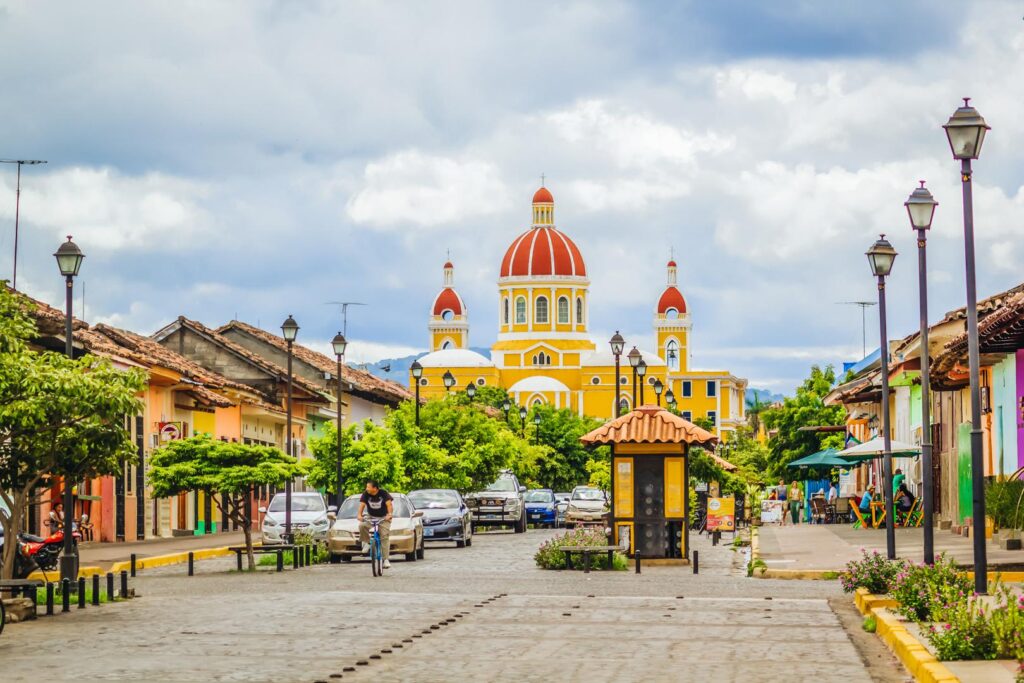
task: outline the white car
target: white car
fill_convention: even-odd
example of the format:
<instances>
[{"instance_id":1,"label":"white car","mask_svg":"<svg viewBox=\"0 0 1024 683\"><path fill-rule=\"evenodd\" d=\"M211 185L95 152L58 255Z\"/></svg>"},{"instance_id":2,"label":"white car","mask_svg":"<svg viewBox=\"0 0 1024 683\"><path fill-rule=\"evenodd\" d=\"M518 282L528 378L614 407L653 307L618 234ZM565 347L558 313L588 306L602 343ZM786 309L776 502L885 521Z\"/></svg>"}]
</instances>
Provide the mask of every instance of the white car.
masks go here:
<instances>
[{"instance_id":1,"label":"white car","mask_svg":"<svg viewBox=\"0 0 1024 683\"><path fill-rule=\"evenodd\" d=\"M292 493L291 516L291 525L293 534L298 531L311 533L315 540L325 540L330 523L327 515L328 509L321 494L316 492ZM264 514L261 530L262 542L265 546L284 542L285 529L286 495L278 492L272 499L268 507L260 507L259 512Z\"/></svg>"},{"instance_id":2,"label":"white car","mask_svg":"<svg viewBox=\"0 0 1024 683\"><path fill-rule=\"evenodd\" d=\"M606 494L599 489L588 486L577 486L573 490L569 499L565 517L565 525L570 528L579 525L589 525L604 524L609 513L609 507Z\"/></svg>"}]
</instances>

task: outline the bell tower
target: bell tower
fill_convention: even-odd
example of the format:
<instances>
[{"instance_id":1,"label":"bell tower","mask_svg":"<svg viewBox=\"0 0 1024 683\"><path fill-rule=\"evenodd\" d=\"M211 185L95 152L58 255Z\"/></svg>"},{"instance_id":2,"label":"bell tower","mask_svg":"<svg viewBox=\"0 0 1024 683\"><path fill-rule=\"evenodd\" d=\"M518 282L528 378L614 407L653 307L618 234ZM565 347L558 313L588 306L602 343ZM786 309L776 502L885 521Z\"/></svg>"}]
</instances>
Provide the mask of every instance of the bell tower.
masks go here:
<instances>
[{"instance_id":1,"label":"bell tower","mask_svg":"<svg viewBox=\"0 0 1024 683\"><path fill-rule=\"evenodd\" d=\"M667 365L669 375L683 373L688 370L690 355L688 341L688 336L692 323L685 299L677 286L677 264L673 258L667 264L667 284L657 303L653 323L658 345L658 354L664 358Z\"/></svg>"},{"instance_id":2,"label":"bell tower","mask_svg":"<svg viewBox=\"0 0 1024 683\"><path fill-rule=\"evenodd\" d=\"M454 265L448 260L443 267L443 287L435 298L428 327L431 339L431 351L450 349L467 349L469 343L468 339L469 327L467 309L461 297L454 288Z\"/></svg>"}]
</instances>

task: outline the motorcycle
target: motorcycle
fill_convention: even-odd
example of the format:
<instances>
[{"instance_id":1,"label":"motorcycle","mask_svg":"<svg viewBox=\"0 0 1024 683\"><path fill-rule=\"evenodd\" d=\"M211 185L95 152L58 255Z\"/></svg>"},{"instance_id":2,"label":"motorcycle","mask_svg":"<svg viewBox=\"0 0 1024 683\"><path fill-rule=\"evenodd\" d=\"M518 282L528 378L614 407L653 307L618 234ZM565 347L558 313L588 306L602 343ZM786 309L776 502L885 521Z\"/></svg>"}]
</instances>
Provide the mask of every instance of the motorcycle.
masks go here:
<instances>
[{"instance_id":1,"label":"motorcycle","mask_svg":"<svg viewBox=\"0 0 1024 683\"><path fill-rule=\"evenodd\" d=\"M41 570L44 574L56 568L63 548L64 538L64 533L61 528L46 538L25 533L18 534L17 550L15 556L14 579L24 579L37 569ZM73 543L76 544L83 538L75 525L72 535ZM0 549L4 540L0 534Z\"/></svg>"}]
</instances>

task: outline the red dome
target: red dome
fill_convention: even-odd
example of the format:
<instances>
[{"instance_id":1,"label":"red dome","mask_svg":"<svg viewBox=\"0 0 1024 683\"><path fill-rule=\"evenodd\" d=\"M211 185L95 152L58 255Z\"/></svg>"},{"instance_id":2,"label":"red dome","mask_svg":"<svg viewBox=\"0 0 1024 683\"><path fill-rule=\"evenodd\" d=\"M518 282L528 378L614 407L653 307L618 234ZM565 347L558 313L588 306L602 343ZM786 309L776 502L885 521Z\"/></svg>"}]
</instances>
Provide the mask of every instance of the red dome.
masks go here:
<instances>
[{"instance_id":1,"label":"red dome","mask_svg":"<svg viewBox=\"0 0 1024 683\"><path fill-rule=\"evenodd\" d=\"M659 300L657 307L657 313L664 314L668 309L673 308L677 310L680 316L687 312L687 307L685 299L679 290L673 286L669 286L664 291Z\"/></svg>"},{"instance_id":2,"label":"red dome","mask_svg":"<svg viewBox=\"0 0 1024 683\"><path fill-rule=\"evenodd\" d=\"M675 261L674 260L670 260L667 264L667 267L677 267L677 265Z\"/></svg>"},{"instance_id":3,"label":"red dome","mask_svg":"<svg viewBox=\"0 0 1024 683\"><path fill-rule=\"evenodd\" d=\"M535 193L533 197L533 203L553 203L553 197L549 190L545 187L540 187Z\"/></svg>"},{"instance_id":4,"label":"red dome","mask_svg":"<svg viewBox=\"0 0 1024 683\"><path fill-rule=\"evenodd\" d=\"M461 315L465 314L465 307L460 296L451 288L444 288L437 296L433 305L432 314L436 316L442 315L444 311L449 310L455 315Z\"/></svg>"},{"instance_id":5,"label":"red dome","mask_svg":"<svg viewBox=\"0 0 1024 683\"><path fill-rule=\"evenodd\" d=\"M527 231L514 240L504 256L499 277L564 276L587 277L586 268L580 251L571 239L557 229L550 227L538 227Z\"/></svg>"},{"instance_id":6,"label":"red dome","mask_svg":"<svg viewBox=\"0 0 1024 683\"><path fill-rule=\"evenodd\" d=\"M452 269L454 268L453 264L449 261L443 265L444 270L445 269Z\"/></svg>"}]
</instances>

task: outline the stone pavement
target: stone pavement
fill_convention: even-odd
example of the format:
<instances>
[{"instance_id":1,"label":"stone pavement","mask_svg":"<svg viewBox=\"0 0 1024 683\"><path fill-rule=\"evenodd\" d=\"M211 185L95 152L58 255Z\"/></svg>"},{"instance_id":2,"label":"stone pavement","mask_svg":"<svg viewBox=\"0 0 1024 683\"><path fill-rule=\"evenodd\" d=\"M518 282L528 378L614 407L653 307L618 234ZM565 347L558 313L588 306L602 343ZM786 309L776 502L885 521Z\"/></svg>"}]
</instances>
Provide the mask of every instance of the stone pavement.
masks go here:
<instances>
[{"instance_id":1,"label":"stone pavement","mask_svg":"<svg viewBox=\"0 0 1024 683\"><path fill-rule=\"evenodd\" d=\"M183 552L194 551L201 549L244 544L244 537L241 531L203 535L153 539L149 540L125 543L103 543L95 542L83 543L79 548L80 566L98 566L105 570L115 562L128 561L133 552L140 558ZM258 531L254 537L255 542L259 540Z\"/></svg>"},{"instance_id":2,"label":"stone pavement","mask_svg":"<svg viewBox=\"0 0 1024 683\"><path fill-rule=\"evenodd\" d=\"M0 639L3 681L126 680L167 681L328 681L339 680L390 681L650 681L765 680L783 671L787 680L842 680L847 683L872 680L860 654L827 601L841 595L836 582L777 581L745 578L745 554L697 538L702 573L694 577L689 568L648 567L638 576L631 572L554 572L535 569L531 554L553 532L532 530L522 535L500 532L477 535L473 547L428 546L425 561L410 563L397 560L383 578L373 578L366 562L316 566L296 571L241 574L229 571L234 559L222 558L197 563L197 576L188 579L180 566L145 572L133 583L142 598L11 626Z\"/></svg>"},{"instance_id":3,"label":"stone pavement","mask_svg":"<svg viewBox=\"0 0 1024 683\"><path fill-rule=\"evenodd\" d=\"M885 529L854 529L848 524L817 525L801 524L785 526L767 525L759 527L760 556L771 569L797 569L842 570L849 561L860 557L862 548L869 551L876 550L884 554L886 550ZM947 530L936 530L934 536L936 554L945 553L964 566L973 564L972 540L961 536L955 536ZM923 534L920 528L896 528L897 556L923 562ZM996 543L990 542L986 545L989 566L1007 563L1024 563L1024 551L1004 551Z\"/></svg>"}]
</instances>

